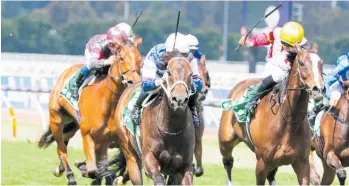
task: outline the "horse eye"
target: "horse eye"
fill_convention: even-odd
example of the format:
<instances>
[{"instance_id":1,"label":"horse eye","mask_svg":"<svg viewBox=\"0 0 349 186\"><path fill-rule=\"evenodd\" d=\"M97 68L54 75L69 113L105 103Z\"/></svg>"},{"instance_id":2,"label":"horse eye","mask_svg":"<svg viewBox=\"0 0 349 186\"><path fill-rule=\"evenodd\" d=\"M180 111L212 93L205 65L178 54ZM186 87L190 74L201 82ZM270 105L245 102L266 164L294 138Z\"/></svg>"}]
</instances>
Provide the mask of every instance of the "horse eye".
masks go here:
<instances>
[{"instance_id":1,"label":"horse eye","mask_svg":"<svg viewBox=\"0 0 349 186\"><path fill-rule=\"evenodd\" d=\"M168 71L168 76L171 76L172 75L170 71Z\"/></svg>"},{"instance_id":2,"label":"horse eye","mask_svg":"<svg viewBox=\"0 0 349 186\"><path fill-rule=\"evenodd\" d=\"M305 65L303 61L299 61L300 66L304 66Z\"/></svg>"}]
</instances>

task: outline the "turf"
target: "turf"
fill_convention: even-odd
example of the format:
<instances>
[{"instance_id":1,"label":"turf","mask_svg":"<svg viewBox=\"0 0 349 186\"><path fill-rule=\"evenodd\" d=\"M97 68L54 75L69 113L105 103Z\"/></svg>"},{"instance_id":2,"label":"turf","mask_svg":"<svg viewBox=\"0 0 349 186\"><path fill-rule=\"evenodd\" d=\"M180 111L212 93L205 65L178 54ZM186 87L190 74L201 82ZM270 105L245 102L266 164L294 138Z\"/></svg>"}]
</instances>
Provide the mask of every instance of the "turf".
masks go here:
<instances>
[{"instance_id":1,"label":"turf","mask_svg":"<svg viewBox=\"0 0 349 186\"><path fill-rule=\"evenodd\" d=\"M52 172L59 162L57 155L55 146L49 147L45 149L39 149L33 142L15 142L3 140L1 142L2 154L1 159L2 163L1 172L1 185L14 185L12 184L20 185L44 185L42 184L66 185L67 181L65 176L59 177L55 177ZM204 168L205 172L203 176L199 178L194 178L194 184L201 185L226 185L226 178L224 168L219 164L208 163L210 164L204 164ZM255 174L253 169L249 169L233 168L233 183L235 184L242 185L255 184ZM79 149L69 148L69 161L74 172L77 181L79 185L90 185L91 179L83 178L80 173L73 164L74 160L80 160L84 158L83 152ZM297 184L295 174L279 172L276 177L277 183L279 184ZM151 179L144 177L145 184L152 185ZM337 179L334 184L338 185Z\"/></svg>"}]
</instances>

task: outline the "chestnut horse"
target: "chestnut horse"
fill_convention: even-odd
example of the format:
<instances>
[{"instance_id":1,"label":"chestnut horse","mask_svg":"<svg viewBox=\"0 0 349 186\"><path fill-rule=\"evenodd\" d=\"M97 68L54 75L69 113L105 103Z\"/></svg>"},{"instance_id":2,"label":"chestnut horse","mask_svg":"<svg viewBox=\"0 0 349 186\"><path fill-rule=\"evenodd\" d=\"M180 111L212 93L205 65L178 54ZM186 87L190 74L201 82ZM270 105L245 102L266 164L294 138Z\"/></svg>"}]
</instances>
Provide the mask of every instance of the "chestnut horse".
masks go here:
<instances>
[{"instance_id":1,"label":"chestnut horse","mask_svg":"<svg viewBox=\"0 0 349 186\"><path fill-rule=\"evenodd\" d=\"M311 145L311 133L307 117L307 111L309 96L320 93L324 86L322 75L322 66L323 62L317 54L317 45L313 45L312 52L301 48L297 45L296 53L291 53L288 57L289 61L293 62L291 71L288 78L278 85L282 85L278 94L278 103L273 98L275 92L270 92L262 99L257 107L254 118L251 118L250 129L250 135L254 145L252 149L256 155L257 163L255 172L257 185L264 185L267 178L272 185L276 182L274 177L278 167L282 165L292 165L297 177L299 184L309 184L309 156ZM249 145L248 138L244 131L244 123L239 123L233 111L223 111L219 131L219 141L220 151L223 157L223 162L228 178L228 184L231 184L231 172L234 160L232 154L233 148L242 141ZM240 82L233 88L229 95L229 99L236 100L240 98L248 87L261 82L261 79L249 79ZM273 99L275 104L270 103Z\"/></svg>"},{"instance_id":2,"label":"chestnut horse","mask_svg":"<svg viewBox=\"0 0 349 186\"><path fill-rule=\"evenodd\" d=\"M316 152L322 161L323 166L324 170L321 182L321 185L330 185L333 181L336 173L338 178L341 185L345 185L346 173L345 169L343 167L349 167L349 100L347 95L342 95L339 101L335 107L331 108L331 110L327 113L327 109L321 118L320 133L320 137L313 140L313 146L316 150Z\"/></svg>"},{"instance_id":3,"label":"chestnut horse","mask_svg":"<svg viewBox=\"0 0 349 186\"><path fill-rule=\"evenodd\" d=\"M82 67L82 64L74 65L63 72L59 77L56 84L51 92L49 105L50 121L50 129L42 135L38 143L39 147L46 147L54 141L57 143L57 150L61 163L55 172L55 176L60 176L65 170L68 180L68 184L76 184L74 175L69 165L67 155L67 146L70 138L73 137L77 130L80 129L82 134L84 151L87 161L86 170L82 175L86 177L96 178L97 174L97 163L105 159L110 142L108 141L113 134L107 126L110 116L114 114L115 108L121 94L129 84L142 80L139 74L141 55L137 47L143 41L140 39L133 43L129 41L124 42L120 41L114 42L118 48L118 55L114 56L115 61L110 67L106 76L104 75L97 78L94 84L85 87L80 96L79 109L81 117L79 122L74 109L60 94L67 80Z\"/></svg>"},{"instance_id":4,"label":"chestnut horse","mask_svg":"<svg viewBox=\"0 0 349 186\"><path fill-rule=\"evenodd\" d=\"M202 56L201 60L198 63L199 72L202 79L203 86L202 90L199 94L199 98L197 106L198 114L199 114L200 124L199 126L195 128L195 147L194 151L196 162L196 169L194 165L194 170L195 176L199 177L203 175L204 171L202 165L202 139L205 127L202 112L203 107L201 103L203 101L206 99L206 95L210 86L209 72L208 71L206 67L206 57Z\"/></svg>"}]
</instances>

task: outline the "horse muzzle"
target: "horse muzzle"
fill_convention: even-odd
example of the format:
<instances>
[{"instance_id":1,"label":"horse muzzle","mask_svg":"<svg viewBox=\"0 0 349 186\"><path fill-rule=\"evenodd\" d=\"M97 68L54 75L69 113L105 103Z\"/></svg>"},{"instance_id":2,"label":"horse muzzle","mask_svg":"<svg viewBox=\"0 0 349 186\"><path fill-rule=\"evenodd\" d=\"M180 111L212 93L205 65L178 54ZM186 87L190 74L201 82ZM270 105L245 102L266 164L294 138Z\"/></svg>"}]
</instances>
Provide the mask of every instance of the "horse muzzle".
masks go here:
<instances>
[{"instance_id":1,"label":"horse muzzle","mask_svg":"<svg viewBox=\"0 0 349 186\"><path fill-rule=\"evenodd\" d=\"M189 97L185 96L175 96L171 98L170 103L171 107L175 110L179 110L177 109L182 110L183 108L183 111L186 107L189 100Z\"/></svg>"}]
</instances>

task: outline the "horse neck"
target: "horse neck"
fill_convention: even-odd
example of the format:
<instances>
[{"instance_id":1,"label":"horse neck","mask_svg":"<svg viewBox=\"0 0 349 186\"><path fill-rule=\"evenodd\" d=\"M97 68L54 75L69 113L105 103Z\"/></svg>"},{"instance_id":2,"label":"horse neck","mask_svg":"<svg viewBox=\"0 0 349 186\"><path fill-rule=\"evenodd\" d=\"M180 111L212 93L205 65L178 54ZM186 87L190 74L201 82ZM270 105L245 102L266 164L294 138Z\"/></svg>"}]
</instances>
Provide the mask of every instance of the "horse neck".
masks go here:
<instances>
[{"instance_id":1,"label":"horse neck","mask_svg":"<svg viewBox=\"0 0 349 186\"><path fill-rule=\"evenodd\" d=\"M121 79L121 75L119 71L117 64L110 66L110 75L109 72L105 80L104 95L106 101L112 101L118 99L121 95L122 91L126 88ZM112 78L114 77L117 77L117 79Z\"/></svg>"},{"instance_id":2,"label":"horse neck","mask_svg":"<svg viewBox=\"0 0 349 186\"><path fill-rule=\"evenodd\" d=\"M302 122L299 121L303 121L306 119L307 111L308 106L309 94L304 87L305 86L302 81L299 73L298 70L297 62L294 62L294 64L292 68L292 70L289 76L288 81L286 88L286 94L284 98L284 100L281 106L281 113L283 116L284 120L288 121L289 122L285 122L292 127L295 127L302 123ZM295 122L297 123L292 123Z\"/></svg>"},{"instance_id":3,"label":"horse neck","mask_svg":"<svg viewBox=\"0 0 349 186\"><path fill-rule=\"evenodd\" d=\"M162 102L161 100L160 112L158 112L158 116L162 117L163 118L157 121L162 123L158 123L159 126L161 126L162 130L168 132L175 133L180 131L184 129L187 124L187 115L188 107L183 111L173 111L168 103L169 101L166 95L163 95Z\"/></svg>"}]
</instances>

